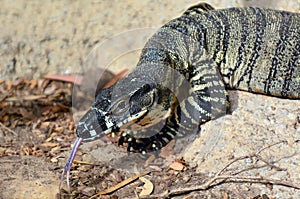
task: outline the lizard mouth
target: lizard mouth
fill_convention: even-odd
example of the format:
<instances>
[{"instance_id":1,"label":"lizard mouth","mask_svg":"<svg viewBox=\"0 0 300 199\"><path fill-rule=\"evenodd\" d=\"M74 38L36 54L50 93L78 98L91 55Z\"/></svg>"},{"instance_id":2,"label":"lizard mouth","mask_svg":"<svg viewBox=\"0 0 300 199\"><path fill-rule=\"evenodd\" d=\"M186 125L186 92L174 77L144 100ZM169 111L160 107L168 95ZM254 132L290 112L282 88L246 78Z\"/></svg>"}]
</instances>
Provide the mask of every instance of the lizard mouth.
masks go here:
<instances>
[{"instance_id":1,"label":"lizard mouth","mask_svg":"<svg viewBox=\"0 0 300 199\"><path fill-rule=\"evenodd\" d=\"M110 115L106 115L98 113L100 112L95 108L91 108L80 120L78 123L76 131L78 137L81 138L83 142L89 142L100 138L110 133L119 131L120 128L124 126L129 126L131 125L140 118L147 114L148 110L143 110L122 120L118 118L119 122L118 122Z\"/></svg>"},{"instance_id":2,"label":"lizard mouth","mask_svg":"<svg viewBox=\"0 0 300 199\"><path fill-rule=\"evenodd\" d=\"M84 115L82 117L78 123L76 130L76 134L80 139L81 137L83 142L94 141L92 140L98 139L102 137L106 134L111 133L113 128L114 128L115 124L110 118L110 117L106 116L98 112L100 111L96 108L90 108L90 110Z\"/></svg>"},{"instance_id":3,"label":"lizard mouth","mask_svg":"<svg viewBox=\"0 0 300 199\"><path fill-rule=\"evenodd\" d=\"M120 126L124 125L124 123L127 123L133 121L146 114L147 110L142 111L128 118L121 123L117 125L113 125L111 128L103 127L100 129L101 125L97 124L96 115L94 115L93 109L90 109L82 118L78 124L76 131L77 131L78 136L75 141L72 150L65 166L64 167L60 180L60 184L59 187L61 187L64 176L66 173L66 180L69 193L70 191L70 186L69 179L71 166L74 160L77 151L78 151L79 147L82 142L91 141L99 138L105 135L115 131ZM97 128L95 129L90 127L98 127L98 130ZM103 129L107 129L105 130L103 132Z\"/></svg>"}]
</instances>

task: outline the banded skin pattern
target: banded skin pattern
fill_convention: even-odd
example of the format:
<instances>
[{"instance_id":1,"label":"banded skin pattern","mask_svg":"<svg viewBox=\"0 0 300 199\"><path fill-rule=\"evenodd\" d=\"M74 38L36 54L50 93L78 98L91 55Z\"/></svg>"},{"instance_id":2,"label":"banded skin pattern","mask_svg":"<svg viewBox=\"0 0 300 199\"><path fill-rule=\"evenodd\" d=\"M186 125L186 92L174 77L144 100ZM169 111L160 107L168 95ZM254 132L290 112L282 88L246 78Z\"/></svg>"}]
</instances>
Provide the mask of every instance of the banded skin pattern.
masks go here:
<instances>
[{"instance_id":1,"label":"banded skin pattern","mask_svg":"<svg viewBox=\"0 0 300 199\"><path fill-rule=\"evenodd\" d=\"M199 131L200 125L208 121L225 115L229 106L227 95L227 89L236 89L285 98L300 99L300 64L299 60L300 44L300 15L296 13L257 8L233 8L218 10L207 4L202 3L191 7L180 17L173 20L161 27L149 40L142 51L137 67L128 75L109 88L103 90L98 93L94 103L77 125L77 139L71 155L64 169L68 177L71 164L80 142L92 141L112 132L122 132L119 144L127 143L127 150L145 153L151 151L156 151L163 147L176 136L182 136L189 133Z\"/></svg>"},{"instance_id":2,"label":"banded skin pattern","mask_svg":"<svg viewBox=\"0 0 300 199\"><path fill-rule=\"evenodd\" d=\"M299 62L300 44L300 15L296 13L256 8L234 8L219 10L214 10L210 5L201 3L188 9L182 16L171 21L159 29L157 33L148 41L143 50L136 69L126 77L110 88L102 91L98 94L94 104L78 125L77 135L85 141L91 141L114 131L124 131L119 143L128 142L128 150L132 149L143 153L149 151L158 150L169 142L175 135L180 136L193 130L203 123L226 114L228 107L226 89L237 89L280 97L300 99L300 66Z\"/></svg>"}]
</instances>

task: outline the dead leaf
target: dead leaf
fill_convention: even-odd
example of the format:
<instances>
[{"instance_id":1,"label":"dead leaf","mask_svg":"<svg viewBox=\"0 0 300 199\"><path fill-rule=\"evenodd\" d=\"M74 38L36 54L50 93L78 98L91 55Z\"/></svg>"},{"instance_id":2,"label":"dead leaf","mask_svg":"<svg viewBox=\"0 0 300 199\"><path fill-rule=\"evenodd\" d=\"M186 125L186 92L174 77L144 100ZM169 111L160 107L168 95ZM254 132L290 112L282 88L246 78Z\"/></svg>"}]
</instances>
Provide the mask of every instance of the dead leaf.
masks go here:
<instances>
[{"instance_id":1,"label":"dead leaf","mask_svg":"<svg viewBox=\"0 0 300 199\"><path fill-rule=\"evenodd\" d=\"M20 114L24 117L23 118L29 119L33 119L34 117L33 112L30 111L25 109L26 108L22 108L19 110Z\"/></svg>"},{"instance_id":2,"label":"dead leaf","mask_svg":"<svg viewBox=\"0 0 300 199\"><path fill-rule=\"evenodd\" d=\"M47 98L46 97L45 95L27 95L29 96L25 96L19 97L21 96L15 97L11 97L4 99L7 101L21 101L23 100L28 101L35 100L43 98Z\"/></svg>"},{"instance_id":3,"label":"dead leaf","mask_svg":"<svg viewBox=\"0 0 300 199\"><path fill-rule=\"evenodd\" d=\"M2 102L3 101L11 95L11 92L3 93L0 92L0 102Z\"/></svg>"},{"instance_id":4,"label":"dead leaf","mask_svg":"<svg viewBox=\"0 0 300 199\"><path fill-rule=\"evenodd\" d=\"M56 143L46 142L48 143L43 143L39 146L46 147L55 147L59 145L60 144Z\"/></svg>"},{"instance_id":5,"label":"dead leaf","mask_svg":"<svg viewBox=\"0 0 300 199\"><path fill-rule=\"evenodd\" d=\"M61 133L64 131L64 127L60 126L61 127L56 127L55 126L54 131Z\"/></svg>"},{"instance_id":6,"label":"dead leaf","mask_svg":"<svg viewBox=\"0 0 300 199\"><path fill-rule=\"evenodd\" d=\"M50 113L48 112L54 113L63 112L67 112L69 109L69 107L62 105L64 104L56 103L58 104L54 105L47 106L43 108L42 107L42 111L41 109L43 115L46 115Z\"/></svg>"},{"instance_id":7,"label":"dead leaf","mask_svg":"<svg viewBox=\"0 0 300 199\"><path fill-rule=\"evenodd\" d=\"M41 130L37 129L33 129L32 132L32 133L37 134L41 134Z\"/></svg>"},{"instance_id":8,"label":"dead leaf","mask_svg":"<svg viewBox=\"0 0 300 199\"><path fill-rule=\"evenodd\" d=\"M46 75L43 77L44 79L55 80L60 81L67 82L79 85L81 85L83 77L79 75L52 75L48 74L50 75Z\"/></svg>"},{"instance_id":9,"label":"dead leaf","mask_svg":"<svg viewBox=\"0 0 300 199\"><path fill-rule=\"evenodd\" d=\"M186 162L183 157L179 157L181 158L176 158L176 160L174 161L184 164L182 165L186 165Z\"/></svg>"},{"instance_id":10,"label":"dead leaf","mask_svg":"<svg viewBox=\"0 0 300 199\"><path fill-rule=\"evenodd\" d=\"M6 148L2 147L0 147L0 157L3 157L5 154Z\"/></svg>"},{"instance_id":11,"label":"dead leaf","mask_svg":"<svg viewBox=\"0 0 300 199\"><path fill-rule=\"evenodd\" d=\"M54 163L57 163L58 161L59 160L55 157L53 157L53 159L52 157L50 161Z\"/></svg>"},{"instance_id":12,"label":"dead leaf","mask_svg":"<svg viewBox=\"0 0 300 199\"><path fill-rule=\"evenodd\" d=\"M31 80L30 83L30 89L33 89L37 87L38 85L38 80Z\"/></svg>"},{"instance_id":13,"label":"dead leaf","mask_svg":"<svg viewBox=\"0 0 300 199\"><path fill-rule=\"evenodd\" d=\"M55 146L57 147L53 147L50 151L50 154L55 154L55 153L60 151L61 147L59 146Z\"/></svg>"},{"instance_id":14,"label":"dead leaf","mask_svg":"<svg viewBox=\"0 0 300 199\"><path fill-rule=\"evenodd\" d=\"M144 177L141 177L139 178L143 183L144 181L144 185L143 185L141 193L140 192L139 196L147 196L151 194L153 192L154 186L152 182Z\"/></svg>"},{"instance_id":15,"label":"dead leaf","mask_svg":"<svg viewBox=\"0 0 300 199\"><path fill-rule=\"evenodd\" d=\"M44 129L49 127L50 123L51 122L46 121L48 122L42 122L41 124L41 128Z\"/></svg>"},{"instance_id":16,"label":"dead leaf","mask_svg":"<svg viewBox=\"0 0 300 199\"><path fill-rule=\"evenodd\" d=\"M57 85L53 84L50 86L46 87L43 93L43 94L47 95L51 95L55 93L55 92L58 88L57 89Z\"/></svg>"},{"instance_id":17,"label":"dead leaf","mask_svg":"<svg viewBox=\"0 0 300 199\"><path fill-rule=\"evenodd\" d=\"M222 192L222 195L223 199L229 199L228 193L224 192Z\"/></svg>"},{"instance_id":18,"label":"dead leaf","mask_svg":"<svg viewBox=\"0 0 300 199\"><path fill-rule=\"evenodd\" d=\"M113 85L114 84L120 79L128 74L129 70L127 69L124 70L114 76L104 87L105 88L107 88Z\"/></svg>"},{"instance_id":19,"label":"dead leaf","mask_svg":"<svg viewBox=\"0 0 300 199\"><path fill-rule=\"evenodd\" d=\"M24 155L28 155L27 156L31 154L30 151L31 151L29 147L27 146L26 146L22 148L22 151L26 154Z\"/></svg>"},{"instance_id":20,"label":"dead leaf","mask_svg":"<svg viewBox=\"0 0 300 199\"><path fill-rule=\"evenodd\" d=\"M182 171L184 169L184 165L181 163L177 162L173 162L171 165L169 165L170 168L177 171Z\"/></svg>"},{"instance_id":21,"label":"dead leaf","mask_svg":"<svg viewBox=\"0 0 300 199\"><path fill-rule=\"evenodd\" d=\"M7 80L6 83L6 89L9 90L11 89L13 85L11 80Z\"/></svg>"}]
</instances>

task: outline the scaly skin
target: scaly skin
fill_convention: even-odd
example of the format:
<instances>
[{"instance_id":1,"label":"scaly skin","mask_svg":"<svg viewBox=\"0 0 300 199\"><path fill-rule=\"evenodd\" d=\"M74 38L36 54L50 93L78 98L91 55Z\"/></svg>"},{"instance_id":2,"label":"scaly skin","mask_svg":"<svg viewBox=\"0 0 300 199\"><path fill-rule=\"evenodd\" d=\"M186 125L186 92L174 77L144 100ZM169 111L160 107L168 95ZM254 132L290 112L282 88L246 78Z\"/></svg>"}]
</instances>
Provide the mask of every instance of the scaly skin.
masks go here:
<instances>
[{"instance_id":1,"label":"scaly skin","mask_svg":"<svg viewBox=\"0 0 300 199\"><path fill-rule=\"evenodd\" d=\"M215 10L207 4L199 4L187 10L182 16L171 21L159 29L146 44L143 50L139 61L134 71L111 87L100 92L89 112L80 120L76 134L85 141L91 141L109 133L120 130L125 131L119 143L129 142L128 149L143 152L157 150L164 146L176 135L181 136L198 127L203 123L226 114L228 108L227 97L227 89L237 89L274 96L295 99L300 99L300 66L299 62L300 42L300 15L295 13L256 8L234 8L219 10Z\"/></svg>"},{"instance_id":2,"label":"scaly skin","mask_svg":"<svg viewBox=\"0 0 300 199\"><path fill-rule=\"evenodd\" d=\"M136 68L128 75L111 87L99 92L93 105L80 121L77 128L77 135L83 142L95 140L109 133L119 131L123 132L118 144L128 143L128 151L138 151L142 153L159 150L176 136L182 136L193 131L198 131L201 124L226 114L228 109L227 94L227 89L236 89L285 98L300 99L300 63L299 59L300 45L300 15L296 13L256 8L234 8L219 10L214 10L209 4L199 4L187 10L182 16L171 21L159 29L147 43L144 48ZM70 165L66 165L67 171Z\"/></svg>"}]
</instances>

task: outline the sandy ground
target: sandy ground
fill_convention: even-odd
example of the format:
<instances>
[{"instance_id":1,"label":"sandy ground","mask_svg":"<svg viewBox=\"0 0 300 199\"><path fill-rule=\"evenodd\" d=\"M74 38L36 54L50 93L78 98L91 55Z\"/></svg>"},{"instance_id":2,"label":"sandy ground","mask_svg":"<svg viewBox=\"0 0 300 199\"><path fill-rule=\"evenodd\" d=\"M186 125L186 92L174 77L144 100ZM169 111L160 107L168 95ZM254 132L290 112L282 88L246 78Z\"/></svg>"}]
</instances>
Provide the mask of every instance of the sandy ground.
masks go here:
<instances>
[{"instance_id":1,"label":"sandy ground","mask_svg":"<svg viewBox=\"0 0 300 199\"><path fill-rule=\"evenodd\" d=\"M51 73L66 74L71 73L84 72L86 69L83 63L89 53L96 45L114 37L119 34L127 31L142 28L158 28L171 19L180 15L186 8L198 2L197 0L175 1L168 0L160 1L149 1L128 0L124 1L112 0L74 1L69 0L63 1L51 0L43 1L29 1L15 0L17 1L1 0L0 19L1 24L0 39L0 78L4 79L25 76L28 78L37 78L41 75ZM278 1L245 1L241 0L229 1L220 0L222 1L206 1L217 8L223 8L235 6L245 6L249 5L281 9L299 12L300 6L299 0L290 1L286 0ZM125 67L134 67L130 65Z\"/></svg>"},{"instance_id":2,"label":"sandy ground","mask_svg":"<svg viewBox=\"0 0 300 199\"><path fill-rule=\"evenodd\" d=\"M181 14L184 10L198 1L187 0L183 1L158 1L149 0L145 1L131 0L122 1L112 0L76 1L67 0L63 1L39 1L1 0L0 17L1 26L0 37L0 79L14 79L24 76L28 78L38 78L45 74L63 74L84 73L90 68L84 64L89 52L99 44L103 44L98 52L89 58L89 64L94 62L95 57L104 55L109 58L95 61L102 67L108 67L115 72L125 68L131 68L137 60L138 50L152 31L171 19ZM203 126L199 136L181 155L188 161L197 165L197 171L215 173L232 158L256 152L263 147L285 139L288 144L279 144L264 153L264 157L278 166L287 169L279 172L267 167L247 172L248 176L266 176L291 182L299 185L300 179L300 146L299 142L300 136L300 101L287 100L239 92L231 92L231 98L234 109L232 114L208 123ZM17 159L2 159L1 164L7 166L12 165L19 170L10 169L4 171L12 176L12 183L0 182L1 193L0 198L55 198L57 191L59 177L47 170L43 170L45 162L42 158L33 160L22 157ZM221 8L250 5L288 10L296 12L300 11L300 0L275 2L271 1L223 1L206 1L217 8ZM282 186L274 186L273 190L263 185L253 184L247 184L240 189L248 190L252 194L261 194L265 193L277 198L300 198L300 191ZM128 30L143 29L142 36L137 44L133 45L131 40L128 36L136 35L138 31L128 32ZM231 187L234 191L238 192L237 187ZM118 44L123 47L120 53ZM25 172L28 178L23 178Z\"/></svg>"}]
</instances>

